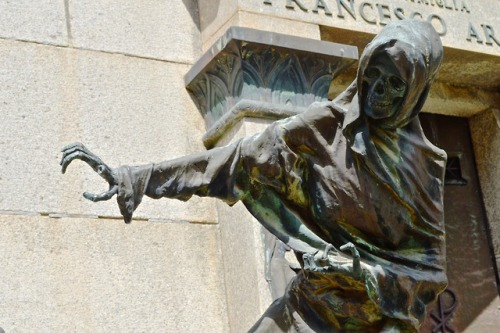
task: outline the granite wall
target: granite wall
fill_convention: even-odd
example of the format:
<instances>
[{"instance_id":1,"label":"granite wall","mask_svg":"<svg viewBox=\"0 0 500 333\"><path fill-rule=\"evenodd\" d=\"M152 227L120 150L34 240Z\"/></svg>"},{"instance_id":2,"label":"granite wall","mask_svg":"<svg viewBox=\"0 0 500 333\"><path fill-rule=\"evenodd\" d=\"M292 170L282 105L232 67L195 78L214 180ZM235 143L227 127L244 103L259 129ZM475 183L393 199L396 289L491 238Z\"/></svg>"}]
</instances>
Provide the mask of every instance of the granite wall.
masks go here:
<instances>
[{"instance_id":1,"label":"granite wall","mask_svg":"<svg viewBox=\"0 0 500 333\"><path fill-rule=\"evenodd\" d=\"M148 163L176 157L203 149L204 121L184 86L183 76L210 45L232 24L311 38L362 44L381 28L381 24L369 25L358 16L353 22L344 6L345 19L338 18L338 1L325 1L334 15L313 11L315 1L303 0L307 13L294 0L288 9L286 0L217 0L211 1L105 0L0 0L0 326L7 332L127 331L152 332L242 332L254 322L271 301L263 275L261 229L239 204L230 209L222 203L209 199L194 198L188 203L172 200L144 200L130 225L124 225L114 200L95 204L81 198L82 191L101 192L107 186L86 164L76 162L70 166L66 175L60 175L60 148L74 141L83 142L112 166ZM499 48L483 43L467 40L466 30L456 42L451 32L444 43L450 60L429 100L441 114L469 116L484 200L498 260L500 256L499 176L500 130L493 106L500 76ZM472 18L475 28L483 22L497 27L498 17L487 12L488 2L467 2L472 13L461 12L458 20L452 14L453 9L426 7L419 1L404 1L409 8L427 13L438 12L449 24L448 29L462 24L460 17ZM266 122L245 119L235 131L226 135L221 144L258 131L266 126ZM394 11L396 2L386 1Z\"/></svg>"},{"instance_id":2,"label":"granite wall","mask_svg":"<svg viewBox=\"0 0 500 333\"><path fill-rule=\"evenodd\" d=\"M183 76L201 54L201 45L197 2L192 0L176 1L106 1L23 0L0 2L0 264L0 326L7 332L121 332L229 332L227 313L224 270L215 202L209 199L195 199L187 203L174 200L144 200L131 224L126 226L121 220L115 200L96 205L82 198L82 191L99 192L107 186L86 164L75 162L63 176L59 164L61 147L75 141L83 142L112 166L147 163L180 156L203 149L201 138L205 130L202 118L184 87Z\"/></svg>"}]
</instances>

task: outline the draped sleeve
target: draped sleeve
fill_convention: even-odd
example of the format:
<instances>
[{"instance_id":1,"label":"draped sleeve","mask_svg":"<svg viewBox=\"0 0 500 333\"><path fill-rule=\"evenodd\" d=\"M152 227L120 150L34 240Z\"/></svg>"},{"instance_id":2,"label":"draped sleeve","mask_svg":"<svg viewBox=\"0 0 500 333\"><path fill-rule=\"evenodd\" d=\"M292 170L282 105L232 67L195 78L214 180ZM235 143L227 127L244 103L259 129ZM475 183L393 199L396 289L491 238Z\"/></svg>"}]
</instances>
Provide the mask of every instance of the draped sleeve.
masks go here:
<instances>
[{"instance_id":1,"label":"draped sleeve","mask_svg":"<svg viewBox=\"0 0 500 333\"><path fill-rule=\"evenodd\" d=\"M303 114L275 122L260 134L240 140L225 147L216 148L169 161L136 167L123 166L115 170L119 181L118 204L126 222L130 222L133 213L145 195L156 199L164 197L186 201L193 195L218 198L231 205L240 200L257 220L296 252L307 253L324 249L328 243L304 225L304 214L297 214L297 210L308 211L309 206L308 195L304 180L308 171L303 151L310 151L308 140L316 135L318 131L331 131L333 120L331 110L323 105L316 104ZM323 124L322 128L311 126L311 124Z\"/></svg>"},{"instance_id":2,"label":"draped sleeve","mask_svg":"<svg viewBox=\"0 0 500 333\"><path fill-rule=\"evenodd\" d=\"M232 204L239 200L241 193L235 183L240 156L241 142L238 142L222 148L218 148L159 163L140 166L123 166L115 169L119 189L117 199L120 211L124 218L125 222L129 223L133 213L140 203L144 195L157 199L163 197L172 198L187 201L192 195L216 197Z\"/></svg>"}]
</instances>

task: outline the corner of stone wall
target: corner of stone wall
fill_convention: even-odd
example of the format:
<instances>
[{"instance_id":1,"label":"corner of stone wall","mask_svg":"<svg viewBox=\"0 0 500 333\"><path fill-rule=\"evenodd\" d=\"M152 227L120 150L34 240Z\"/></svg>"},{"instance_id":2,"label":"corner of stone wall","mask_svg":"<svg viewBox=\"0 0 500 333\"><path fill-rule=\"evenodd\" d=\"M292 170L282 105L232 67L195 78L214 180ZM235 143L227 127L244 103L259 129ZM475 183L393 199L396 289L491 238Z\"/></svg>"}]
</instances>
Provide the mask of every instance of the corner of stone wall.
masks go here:
<instances>
[{"instance_id":1,"label":"corner of stone wall","mask_svg":"<svg viewBox=\"0 0 500 333\"><path fill-rule=\"evenodd\" d=\"M500 130L499 111L494 109L489 109L469 119L470 126L478 173L480 181L484 204L491 232L492 243L496 259L497 267L500 267L500 209L498 204L500 201L500 172L499 168L500 162Z\"/></svg>"}]
</instances>

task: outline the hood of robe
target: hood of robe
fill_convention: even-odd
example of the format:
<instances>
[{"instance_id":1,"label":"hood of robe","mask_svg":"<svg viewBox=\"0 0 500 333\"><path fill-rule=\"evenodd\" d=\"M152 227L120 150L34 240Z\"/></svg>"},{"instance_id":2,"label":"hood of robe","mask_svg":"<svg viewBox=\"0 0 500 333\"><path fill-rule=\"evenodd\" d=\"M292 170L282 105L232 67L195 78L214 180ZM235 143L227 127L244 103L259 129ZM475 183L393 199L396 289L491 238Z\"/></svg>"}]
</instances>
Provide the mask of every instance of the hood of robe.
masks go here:
<instances>
[{"instance_id":1,"label":"hood of robe","mask_svg":"<svg viewBox=\"0 0 500 333\"><path fill-rule=\"evenodd\" d=\"M377 121L377 126L389 129L401 128L410 123L420 112L425 102L431 85L441 64L443 52L440 37L429 22L415 20L404 20L387 25L366 47L361 56L358 69L358 74L355 83L357 95L353 98L345 124L347 128L364 116L363 111L363 104L368 91L363 91L363 81L365 77L365 72L371 61L375 56L385 54L398 70L402 78L411 89L407 89L406 94L398 111L390 117Z\"/></svg>"},{"instance_id":2,"label":"hood of robe","mask_svg":"<svg viewBox=\"0 0 500 333\"><path fill-rule=\"evenodd\" d=\"M366 48L361 57L356 81L333 103L345 111L343 130L349 146L362 169L366 170L374 182L378 183L391 190L397 201L403 203L403 209L408 210L406 220L425 234L444 240L444 230L442 198L446 153L429 142L423 133L418 116L423 106L442 59L442 46L439 36L428 22L413 20L402 20L385 27ZM407 84L407 89L399 108L389 117L381 119L372 119L365 115L363 107L367 92L358 89L363 86L364 74L372 59L384 53L399 71L400 75Z\"/></svg>"}]
</instances>

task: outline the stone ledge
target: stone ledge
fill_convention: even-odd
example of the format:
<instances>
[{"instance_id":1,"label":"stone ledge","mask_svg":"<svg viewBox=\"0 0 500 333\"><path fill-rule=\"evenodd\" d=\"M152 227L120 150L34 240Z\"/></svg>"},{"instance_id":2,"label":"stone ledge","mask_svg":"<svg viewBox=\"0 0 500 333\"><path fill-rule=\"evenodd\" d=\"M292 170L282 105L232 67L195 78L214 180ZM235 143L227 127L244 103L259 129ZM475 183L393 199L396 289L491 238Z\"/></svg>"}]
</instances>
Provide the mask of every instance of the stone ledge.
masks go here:
<instances>
[{"instance_id":1,"label":"stone ledge","mask_svg":"<svg viewBox=\"0 0 500 333\"><path fill-rule=\"evenodd\" d=\"M201 326L204 332L229 332L225 291L224 271L218 225L195 225L184 223L152 223L141 221L127 225L117 220L108 220L63 218L57 219L35 216L1 215L0 219L2 252L2 278L0 282L0 296L2 303L0 309L1 327L7 332L28 332L32 331L53 332L197 332Z\"/></svg>"},{"instance_id":2,"label":"stone ledge","mask_svg":"<svg viewBox=\"0 0 500 333\"><path fill-rule=\"evenodd\" d=\"M203 116L208 130L204 137L204 143L209 148L213 147L226 131L230 130L243 117L278 119L290 116L301 112L314 102L326 100L331 80L346 68L357 60L357 48L350 46L240 27L232 27L204 54L185 76L186 87L194 97Z\"/></svg>"},{"instance_id":3,"label":"stone ledge","mask_svg":"<svg viewBox=\"0 0 500 333\"><path fill-rule=\"evenodd\" d=\"M354 60L358 60L358 52L357 47L348 45L311 39L283 34L241 27L230 27L223 36L220 37L207 52L202 55L185 76L186 86L221 52L225 50L232 41L239 41L247 43L251 43L268 45L280 48L285 48L296 51L302 51L329 56L345 57Z\"/></svg>"}]
</instances>

